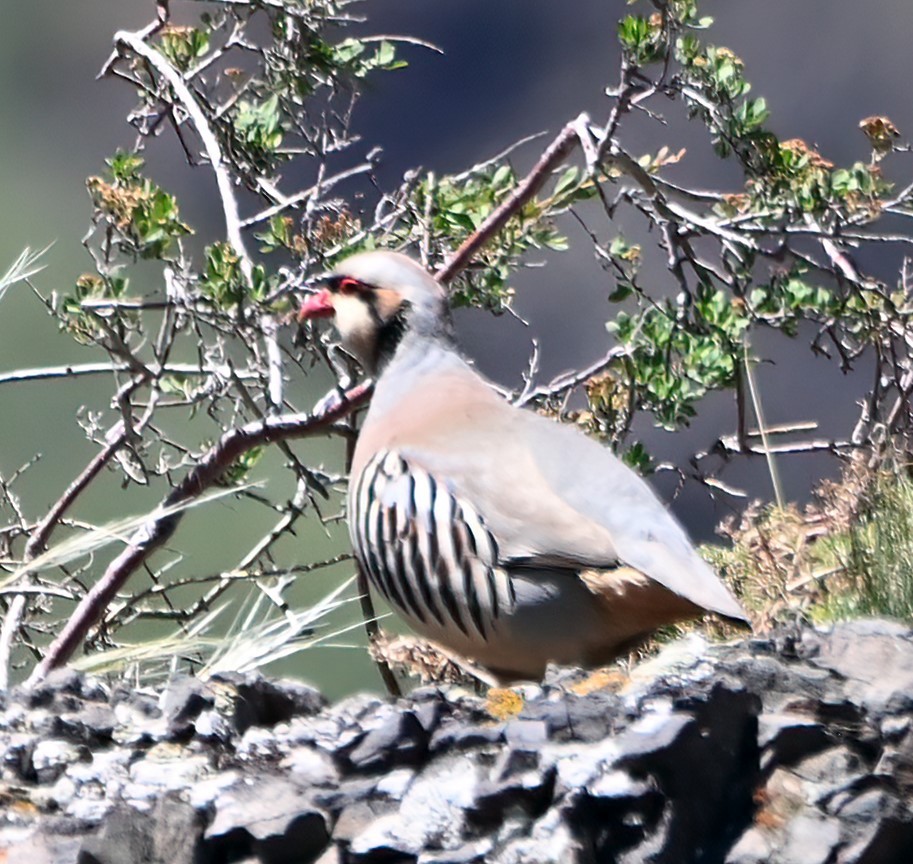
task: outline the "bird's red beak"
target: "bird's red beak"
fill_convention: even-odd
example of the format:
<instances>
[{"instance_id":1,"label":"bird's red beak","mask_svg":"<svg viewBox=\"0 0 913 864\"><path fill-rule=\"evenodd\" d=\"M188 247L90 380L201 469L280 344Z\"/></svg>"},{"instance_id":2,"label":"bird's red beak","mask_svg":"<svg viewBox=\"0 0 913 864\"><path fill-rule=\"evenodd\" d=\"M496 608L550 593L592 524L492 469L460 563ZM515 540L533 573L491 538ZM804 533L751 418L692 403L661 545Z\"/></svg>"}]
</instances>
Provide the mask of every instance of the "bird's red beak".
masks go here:
<instances>
[{"instance_id":1,"label":"bird's red beak","mask_svg":"<svg viewBox=\"0 0 913 864\"><path fill-rule=\"evenodd\" d=\"M307 297L300 308L298 315L299 321L321 318L332 317L335 312L330 292L324 289Z\"/></svg>"}]
</instances>

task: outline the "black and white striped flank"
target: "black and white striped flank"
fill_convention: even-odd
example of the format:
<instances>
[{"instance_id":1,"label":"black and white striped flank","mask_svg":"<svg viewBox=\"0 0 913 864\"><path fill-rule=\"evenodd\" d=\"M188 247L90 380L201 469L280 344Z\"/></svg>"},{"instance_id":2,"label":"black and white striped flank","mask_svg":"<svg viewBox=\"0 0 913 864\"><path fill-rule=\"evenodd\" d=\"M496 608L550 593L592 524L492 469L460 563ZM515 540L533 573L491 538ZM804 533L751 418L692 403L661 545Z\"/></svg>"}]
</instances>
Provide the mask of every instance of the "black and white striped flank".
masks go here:
<instances>
[{"instance_id":1,"label":"black and white striped flank","mask_svg":"<svg viewBox=\"0 0 913 864\"><path fill-rule=\"evenodd\" d=\"M498 546L478 512L468 503L455 496L447 485L395 453L382 451L367 464L350 493L349 520L353 545L358 558L374 588L420 631L457 630L469 638L488 640L501 616L511 611L515 600L509 575L497 565Z\"/></svg>"}]
</instances>

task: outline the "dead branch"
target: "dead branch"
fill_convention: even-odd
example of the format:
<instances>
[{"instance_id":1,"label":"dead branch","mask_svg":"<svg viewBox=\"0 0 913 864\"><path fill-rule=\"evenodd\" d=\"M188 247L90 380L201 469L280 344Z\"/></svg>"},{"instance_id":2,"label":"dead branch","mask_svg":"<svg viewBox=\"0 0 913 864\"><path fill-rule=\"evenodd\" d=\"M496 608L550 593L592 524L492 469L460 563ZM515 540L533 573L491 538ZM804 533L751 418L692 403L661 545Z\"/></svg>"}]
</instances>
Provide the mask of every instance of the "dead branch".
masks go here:
<instances>
[{"instance_id":1,"label":"dead branch","mask_svg":"<svg viewBox=\"0 0 913 864\"><path fill-rule=\"evenodd\" d=\"M372 387L362 384L351 389L333 405L316 415L293 415L267 419L228 431L220 440L164 499L160 507L169 515L150 517L149 521L134 533L125 549L111 562L103 575L84 597L27 681L28 686L35 686L52 670L66 663L82 643L90 629L100 618L109 604L134 571L172 536L181 519L181 512L172 512L173 508L195 499L216 482L239 457L253 448L292 439L326 433L336 423L368 400Z\"/></svg>"},{"instance_id":2,"label":"dead branch","mask_svg":"<svg viewBox=\"0 0 913 864\"><path fill-rule=\"evenodd\" d=\"M565 161L580 141L580 124L588 122L586 115L582 115L567 124L544 152L533 168L506 199L489 216L477 230L472 233L435 274L438 281L447 284L466 267L472 259L504 226L511 217L540 190L553 171Z\"/></svg>"}]
</instances>

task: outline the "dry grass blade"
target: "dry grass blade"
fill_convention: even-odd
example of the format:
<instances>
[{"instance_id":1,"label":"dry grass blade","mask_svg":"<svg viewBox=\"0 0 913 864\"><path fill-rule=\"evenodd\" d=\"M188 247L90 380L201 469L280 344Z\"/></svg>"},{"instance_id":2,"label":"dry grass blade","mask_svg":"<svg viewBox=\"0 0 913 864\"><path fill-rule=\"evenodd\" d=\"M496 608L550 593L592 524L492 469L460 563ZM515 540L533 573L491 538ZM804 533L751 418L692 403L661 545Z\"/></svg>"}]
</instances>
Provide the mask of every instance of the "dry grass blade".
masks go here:
<instances>
[{"instance_id":1,"label":"dry grass blade","mask_svg":"<svg viewBox=\"0 0 913 864\"><path fill-rule=\"evenodd\" d=\"M240 611L228 636L222 638L216 650L199 671L200 677L209 677L217 673L230 671L243 672L252 671L306 649L355 628L361 627L362 622L318 635L313 631L327 615L356 599L342 596L355 581L352 576L315 604L301 611L287 610L280 619L270 614L274 608L262 594L253 602L245 615Z\"/></svg>"},{"instance_id":2,"label":"dry grass blade","mask_svg":"<svg viewBox=\"0 0 913 864\"><path fill-rule=\"evenodd\" d=\"M752 359L749 353L747 337L743 346L744 356L744 370L760 435L777 505L781 509L786 506L785 498L783 493L774 453L770 445L766 422L761 401L760 393L752 365Z\"/></svg>"},{"instance_id":3,"label":"dry grass blade","mask_svg":"<svg viewBox=\"0 0 913 864\"><path fill-rule=\"evenodd\" d=\"M53 567L64 565L115 542L127 543L132 533L148 522L157 521L167 517L211 502L253 487L260 484L247 484L222 490L168 507L159 506L152 512L111 521L84 534L61 542L27 563L21 565L0 582L0 591L3 591L28 574Z\"/></svg>"},{"instance_id":4,"label":"dry grass blade","mask_svg":"<svg viewBox=\"0 0 913 864\"><path fill-rule=\"evenodd\" d=\"M262 595L251 603L247 612L237 612L227 635L215 628L235 603L225 603L212 610L189 627L157 639L122 645L80 657L72 662L73 668L97 674L122 674L141 666L143 680L149 680L158 668L160 676L173 672L177 658L185 658L199 667L197 673L202 679L223 672L248 672L307 649L358 627L359 623L317 634L316 630L332 612L353 601L351 597L342 597L354 581L348 579L315 604L301 611L288 611L280 619L275 616L275 607L267 603Z\"/></svg>"},{"instance_id":5,"label":"dry grass blade","mask_svg":"<svg viewBox=\"0 0 913 864\"><path fill-rule=\"evenodd\" d=\"M26 280L45 269L46 265L37 263L46 254L53 244L49 244L39 251L32 251L30 247L25 247L21 253L0 278L0 300L8 288L15 284Z\"/></svg>"},{"instance_id":6,"label":"dry grass blade","mask_svg":"<svg viewBox=\"0 0 913 864\"><path fill-rule=\"evenodd\" d=\"M171 666L175 658L183 656L204 655L216 650L223 638L218 635L207 635L206 632L227 607L224 603L197 621L189 630L177 631L158 639L122 645L76 658L71 663L74 669L95 674L115 674L138 665L163 664L166 668Z\"/></svg>"}]
</instances>

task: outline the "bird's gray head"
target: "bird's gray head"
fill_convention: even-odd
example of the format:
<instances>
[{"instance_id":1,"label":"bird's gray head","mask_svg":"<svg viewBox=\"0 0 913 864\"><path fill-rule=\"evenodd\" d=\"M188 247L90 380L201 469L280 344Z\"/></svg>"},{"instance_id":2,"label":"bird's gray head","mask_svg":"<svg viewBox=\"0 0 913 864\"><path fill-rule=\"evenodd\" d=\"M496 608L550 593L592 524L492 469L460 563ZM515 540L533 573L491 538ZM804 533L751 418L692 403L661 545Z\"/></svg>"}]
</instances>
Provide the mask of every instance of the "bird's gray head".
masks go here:
<instances>
[{"instance_id":1,"label":"bird's gray head","mask_svg":"<svg viewBox=\"0 0 913 864\"><path fill-rule=\"evenodd\" d=\"M416 262L404 254L388 251L372 251L357 254L342 261L330 275L321 280L322 289L306 299L299 313L300 320L332 317L343 346L357 357L370 373L378 373L393 355L406 334L450 338L450 326L445 292L439 283Z\"/></svg>"}]
</instances>

